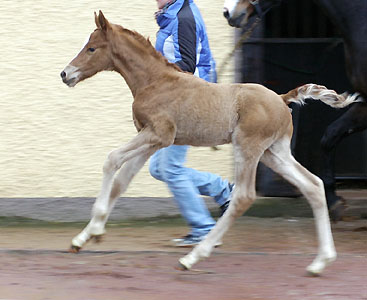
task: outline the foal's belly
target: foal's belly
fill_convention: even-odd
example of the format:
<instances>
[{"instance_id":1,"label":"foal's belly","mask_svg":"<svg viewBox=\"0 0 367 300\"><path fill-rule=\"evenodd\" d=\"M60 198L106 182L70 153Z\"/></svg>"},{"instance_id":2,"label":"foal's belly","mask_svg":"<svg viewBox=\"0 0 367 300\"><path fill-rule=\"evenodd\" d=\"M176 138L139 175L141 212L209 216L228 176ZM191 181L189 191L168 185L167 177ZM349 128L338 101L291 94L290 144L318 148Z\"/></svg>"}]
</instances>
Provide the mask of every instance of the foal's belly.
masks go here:
<instances>
[{"instance_id":1,"label":"foal's belly","mask_svg":"<svg viewBox=\"0 0 367 300\"><path fill-rule=\"evenodd\" d=\"M173 104L174 109L172 110L177 129L175 143L181 145L206 146L211 146L229 143L231 142L232 133L237 122L237 116L234 98L230 91L230 86L209 85L206 82L201 88L197 87L185 92L187 93L187 98L182 99Z\"/></svg>"},{"instance_id":2,"label":"foal's belly","mask_svg":"<svg viewBox=\"0 0 367 300\"><path fill-rule=\"evenodd\" d=\"M174 143L177 145L207 146L212 146L230 143L231 141L232 131L233 131L229 123L225 124L215 122L211 122L207 124L200 122L193 122L190 124L185 124L185 126L181 126L178 122L176 137Z\"/></svg>"}]
</instances>

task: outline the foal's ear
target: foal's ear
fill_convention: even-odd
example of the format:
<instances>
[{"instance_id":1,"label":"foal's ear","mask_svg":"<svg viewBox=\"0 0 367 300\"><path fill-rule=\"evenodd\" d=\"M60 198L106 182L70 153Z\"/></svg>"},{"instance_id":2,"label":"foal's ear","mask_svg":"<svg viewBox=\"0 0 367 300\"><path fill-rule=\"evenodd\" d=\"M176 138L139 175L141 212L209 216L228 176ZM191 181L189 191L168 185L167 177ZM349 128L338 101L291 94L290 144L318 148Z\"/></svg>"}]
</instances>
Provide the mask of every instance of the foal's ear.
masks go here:
<instances>
[{"instance_id":1,"label":"foal's ear","mask_svg":"<svg viewBox=\"0 0 367 300\"><path fill-rule=\"evenodd\" d=\"M101 27L99 23L98 17L96 13L97 12L94 12L95 22L96 25L99 30Z\"/></svg>"},{"instance_id":2,"label":"foal's ear","mask_svg":"<svg viewBox=\"0 0 367 300\"><path fill-rule=\"evenodd\" d=\"M101 10L99 10L99 13L98 18L95 12L95 20L97 27L98 28L104 31L106 31L111 28L111 27L108 21L104 16Z\"/></svg>"}]
</instances>

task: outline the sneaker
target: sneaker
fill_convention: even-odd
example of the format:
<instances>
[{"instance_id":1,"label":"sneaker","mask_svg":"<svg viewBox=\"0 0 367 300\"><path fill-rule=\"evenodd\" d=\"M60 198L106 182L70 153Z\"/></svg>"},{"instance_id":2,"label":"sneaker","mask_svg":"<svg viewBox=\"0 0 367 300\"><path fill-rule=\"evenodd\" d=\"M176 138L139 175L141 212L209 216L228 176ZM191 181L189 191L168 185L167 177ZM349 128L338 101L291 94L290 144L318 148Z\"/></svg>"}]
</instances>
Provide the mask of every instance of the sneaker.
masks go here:
<instances>
[{"instance_id":1,"label":"sneaker","mask_svg":"<svg viewBox=\"0 0 367 300\"><path fill-rule=\"evenodd\" d=\"M220 217L223 216L223 215L228 208L229 204L230 204L230 200L227 200L224 204L220 206L221 214L220 212Z\"/></svg>"},{"instance_id":2,"label":"sneaker","mask_svg":"<svg viewBox=\"0 0 367 300\"><path fill-rule=\"evenodd\" d=\"M175 246L180 247L191 247L196 245L206 238L206 235L198 236L188 235L190 236L187 236L182 240L178 242L177 242ZM215 247L222 245L222 242L217 242L215 245Z\"/></svg>"},{"instance_id":3,"label":"sneaker","mask_svg":"<svg viewBox=\"0 0 367 300\"><path fill-rule=\"evenodd\" d=\"M171 240L172 242L177 243L181 242L186 239L188 239L194 236L191 234L186 234L188 235L179 238L175 238Z\"/></svg>"},{"instance_id":4,"label":"sneaker","mask_svg":"<svg viewBox=\"0 0 367 300\"><path fill-rule=\"evenodd\" d=\"M224 214L226 210L227 210L231 200L232 200L233 193L235 186L235 184L229 184L230 190L230 194L227 200L224 204L220 206L221 212L220 217Z\"/></svg>"}]
</instances>

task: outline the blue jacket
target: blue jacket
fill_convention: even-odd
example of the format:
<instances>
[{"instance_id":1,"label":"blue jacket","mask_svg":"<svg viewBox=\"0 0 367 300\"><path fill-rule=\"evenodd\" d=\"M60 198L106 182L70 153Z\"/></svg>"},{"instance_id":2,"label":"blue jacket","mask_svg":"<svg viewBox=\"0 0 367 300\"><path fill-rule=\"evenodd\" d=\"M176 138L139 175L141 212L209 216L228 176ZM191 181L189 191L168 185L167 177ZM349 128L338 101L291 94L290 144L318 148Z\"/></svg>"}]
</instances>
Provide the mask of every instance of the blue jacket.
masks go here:
<instances>
[{"instance_id":1,"label":"blue jacket","mask_svg":"<svg viewBox=\"0 0 367 300\"><path fill-rule=\"evenodd\" d=\"M160 28L157 34L156 44L155 48L165 56L169 62L175 63L184 71L193 73L197 76L211 82L216 82L215 62L210 51L205 25L199 10L192 0L176 0L175 2L165 7L161 13L157 15L157 22Z\"/></svg>"}]
</instances>

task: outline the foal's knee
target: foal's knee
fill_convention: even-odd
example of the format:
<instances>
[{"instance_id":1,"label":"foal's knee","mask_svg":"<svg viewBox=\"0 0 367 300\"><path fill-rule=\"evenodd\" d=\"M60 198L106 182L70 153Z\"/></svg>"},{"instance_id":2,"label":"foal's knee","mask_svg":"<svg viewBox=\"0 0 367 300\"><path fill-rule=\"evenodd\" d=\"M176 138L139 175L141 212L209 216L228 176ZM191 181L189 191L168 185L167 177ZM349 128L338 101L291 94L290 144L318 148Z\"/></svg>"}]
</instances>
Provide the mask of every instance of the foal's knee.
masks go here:
<instances>
[{"instance_id":1,"label":"foal's knee","mask_svg":"<svg viewBox=\"0 0 367 300\"><path fill-rule=\"evenodd\" d=\"M249 196L251 195L245 196L240 196L236 197L236 195L234 195L234 199L231 201L230 206L228 209L229 213L232 213L235 218L242 216L242 215L254 202L256 197L255 195Z\"/></svg>"},{"instance_id":2,"label":"foal's knee","mask_svg":"<svg viewBox=\"0 0 367 300\"><path fill-rule=\"evenodd\" d=\"M106 173L114 172L118 170L121 166L119 163L119 158L115 152L113 150L108 156L104 163L103 168L103 172Z\"/></svg>"},{"instance_id":3,"label":"foal's knee","mask_svg":"<svg viewBox=\"0 0 367 300\"><path fill-rule=\"evenodd\" d=\"M311 183L307 186L307 192L306 192L310 197L311 195L310 199L313 199L311 203L311 205L315 208L321 208L326 206L326 199L325 195L324 184L322 180L318 177L317 176L313 176Z\"/></svg>"}]
</instances>

